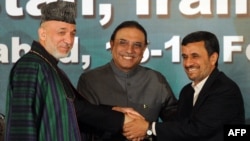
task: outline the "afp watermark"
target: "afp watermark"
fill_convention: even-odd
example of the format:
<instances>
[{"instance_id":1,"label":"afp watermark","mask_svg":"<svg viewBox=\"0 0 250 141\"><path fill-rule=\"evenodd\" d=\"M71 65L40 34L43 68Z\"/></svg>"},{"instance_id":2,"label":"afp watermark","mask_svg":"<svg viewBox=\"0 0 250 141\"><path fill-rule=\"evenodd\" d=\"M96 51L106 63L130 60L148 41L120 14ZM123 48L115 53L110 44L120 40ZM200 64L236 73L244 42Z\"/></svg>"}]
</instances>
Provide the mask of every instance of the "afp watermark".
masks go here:
<instances>
[{"instance_id":1,"label":"afp watermark","mask_svg":"<svg viewBox=\"0 0 250 141\"><path fill-rule=\"evenodd\" d=\"M250 125L243 124L245 125L225 125L224 128L224 141L229 141L233 140L234 141L234 140L241 141L249 141L250 137Z\"/></svg>"}]
</instances>

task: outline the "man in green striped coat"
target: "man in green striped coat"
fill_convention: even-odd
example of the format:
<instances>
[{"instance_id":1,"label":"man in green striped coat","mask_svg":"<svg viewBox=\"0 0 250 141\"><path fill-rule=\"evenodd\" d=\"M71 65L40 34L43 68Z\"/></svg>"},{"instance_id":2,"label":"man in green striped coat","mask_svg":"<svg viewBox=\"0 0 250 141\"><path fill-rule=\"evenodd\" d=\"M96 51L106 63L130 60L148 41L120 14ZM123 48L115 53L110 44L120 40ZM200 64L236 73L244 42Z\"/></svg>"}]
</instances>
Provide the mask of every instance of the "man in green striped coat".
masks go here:
<instances>
[{"instance_id":1,"label":"man in green striped coat","mask_svg":"<svg viewBox=\"0 0 250 141\"><path fill-rule=\"evenodd\" d=\"M59 59L67 56L72 48L76 31L75 15L76 11L75 4L70 2L59 1L50 3L42 7L41 12L41 24L38 30L39 41L33 41L31 50L17 61L10 73L7 95L6 116L6 122L5 141L78 141L82 140L80 131L78 125L78 120L83 124L96 128L113 132L117 132L122 130L123 122L132 119L122 113L113 111L109 108L95 106L90 104L80 97L63 71L57 66ZM83 106L75 110L76 99L79 105ZM79 114L80 119L78 119L76 113ZM98 124L101 120L102 124ZM117 120L112 120L114 118Z\"/></svg>"}]
</instances>

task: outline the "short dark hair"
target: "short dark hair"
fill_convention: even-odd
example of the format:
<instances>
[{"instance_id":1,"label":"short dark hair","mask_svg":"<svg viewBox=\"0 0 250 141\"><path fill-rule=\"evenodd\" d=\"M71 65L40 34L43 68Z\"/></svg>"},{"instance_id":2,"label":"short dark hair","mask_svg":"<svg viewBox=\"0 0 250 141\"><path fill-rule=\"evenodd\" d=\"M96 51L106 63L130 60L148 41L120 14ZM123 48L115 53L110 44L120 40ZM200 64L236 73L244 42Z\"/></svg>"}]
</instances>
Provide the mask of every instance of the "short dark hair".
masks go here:
<instances>
[{"instance_id":1,"label":"short dark hair","mask_svg":"<svg viewBox=\"0 0 250 141\"><path fill-rule=\"evenodd\" d=\"M193 32L185 36L182 41L181 45L184 46L188 44L188 43L192 43L197 42L204 41L205 45L205 48L209 56L210 56L215 52L219 55L220 50L219 46L219 42L215 34L212 33L207 31L195 31L197 32ZM218 61L217 59L216 66L218 66Z\"/></svg>"},{"instance_id":2,"label":"short dark hair","mask_svg":"<svg viewBox=\"0 0 250 141\"><path fill-rule=\"evenodd\" d=\"M143 33L145 37L145 45L146 45L148 44L147 39L147 33L143 26L141 25L136 21L125 21L121 23L121 24L116 27L111 36L110 40L113 41L115 38L116 34L120 29L129 27L133 27L138 29L143 32Z\"/></svg>"}]
</instances>

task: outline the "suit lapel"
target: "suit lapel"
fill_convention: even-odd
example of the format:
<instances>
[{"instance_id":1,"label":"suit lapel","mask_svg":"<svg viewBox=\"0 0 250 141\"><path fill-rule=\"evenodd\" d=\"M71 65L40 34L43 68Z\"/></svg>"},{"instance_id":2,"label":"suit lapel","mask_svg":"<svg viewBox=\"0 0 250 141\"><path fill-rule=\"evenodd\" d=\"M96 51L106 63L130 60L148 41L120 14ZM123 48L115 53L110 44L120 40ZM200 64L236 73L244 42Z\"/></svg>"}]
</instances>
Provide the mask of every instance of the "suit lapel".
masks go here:
<instances>
[{"instance_id":1,"label":"suit lapel","mask_svg":"<svg viewBox=\"0 0 250 141\"><path fill-rule=\"evenodd\" d=\"M195 107L199 107L199 104L200 106L209 94L209 90L211 86L214 82L219 74L220 73L218 69L214 69L212 73L211 73L209 77L205 83L199 94L198 98L195 105L193 106Z\"/></svg>"},{"instance_id":2,"label":"suit lapel","mask_svg":"<svg viewBox=\"0 0 250 141\"><path fill-rule=\"evenodd\" d=\"M181 92L183 93L179 96L181 96L179 100L180 100L179 103L178 109L179 117L181 118L185 118L190 116L192 112L193 106L193 98L194 90L191 85L191 82L190 84L186 86L187 87L183 89L185 90Z\"/></svg>"}]
</instances>

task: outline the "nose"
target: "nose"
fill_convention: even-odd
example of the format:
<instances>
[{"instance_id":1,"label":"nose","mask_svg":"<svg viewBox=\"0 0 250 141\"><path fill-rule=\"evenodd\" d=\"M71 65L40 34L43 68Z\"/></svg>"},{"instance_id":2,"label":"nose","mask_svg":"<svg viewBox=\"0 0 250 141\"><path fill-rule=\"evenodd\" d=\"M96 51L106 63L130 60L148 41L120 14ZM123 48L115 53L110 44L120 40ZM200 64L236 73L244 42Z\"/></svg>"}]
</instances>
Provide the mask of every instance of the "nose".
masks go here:
<instances>
[{"instance_id":1,"label":"nose","mask_svg":"<svg viewBox=\"0 0 250 141\"><path fill-rule=\"evenodd\" d=\"M70 45L72 45L74 41L74 36L73 36L70 34L66 34L64 40L64 42Z\"/></svg>"},{"instance_id":2,"label":"nose","mask_svg":"<svg viewBox=\"0 0 250 141\"><path fill-rule=\"evenodd\" d=\"M127 48L126 49L126 50L128 53L132 53L134 50L133 44L128 44Z\"/></svg>"},{"instance_id":3,"label":"nose","mask_svg":"<svg viewBox=\"0 0 250 141\"><path fill-rule=\"evenodd\" d=\"M188 57L184 59L183 62L183 66L189 67L190 66L194 63L193 62L192 58Z\"/></svg>"}]
</instances>

